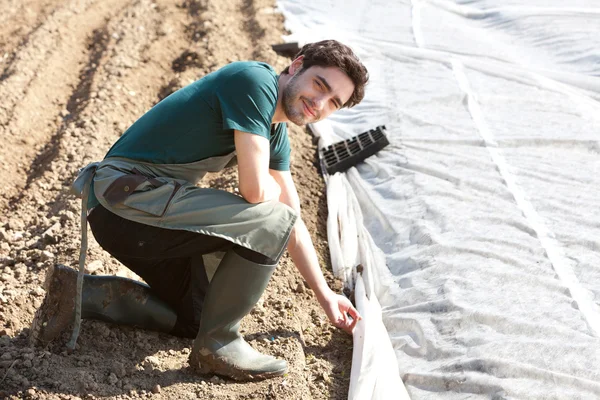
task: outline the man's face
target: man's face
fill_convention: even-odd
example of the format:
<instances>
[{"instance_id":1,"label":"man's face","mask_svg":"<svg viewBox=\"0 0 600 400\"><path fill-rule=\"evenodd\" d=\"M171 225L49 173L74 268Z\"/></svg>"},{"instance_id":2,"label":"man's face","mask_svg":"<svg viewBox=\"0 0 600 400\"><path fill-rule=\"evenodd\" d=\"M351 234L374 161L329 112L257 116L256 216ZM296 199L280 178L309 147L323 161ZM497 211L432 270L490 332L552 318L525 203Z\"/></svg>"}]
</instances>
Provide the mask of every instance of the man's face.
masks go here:
<instances>
[{"instance_id":1,"label":"man's face","mask_svg":"<svg viewBox=\"0 0 600 400\"><path fill-rule=\"evenodd\" d=\"M302 125L318 121L325 118L345 104L351 96L354 90L354 84L348 76L336 67L326 67L313 66L307 69L300 69L290 78L282 92L282 106L287 118L296 125Z\"/></svg>"}]
</instances>

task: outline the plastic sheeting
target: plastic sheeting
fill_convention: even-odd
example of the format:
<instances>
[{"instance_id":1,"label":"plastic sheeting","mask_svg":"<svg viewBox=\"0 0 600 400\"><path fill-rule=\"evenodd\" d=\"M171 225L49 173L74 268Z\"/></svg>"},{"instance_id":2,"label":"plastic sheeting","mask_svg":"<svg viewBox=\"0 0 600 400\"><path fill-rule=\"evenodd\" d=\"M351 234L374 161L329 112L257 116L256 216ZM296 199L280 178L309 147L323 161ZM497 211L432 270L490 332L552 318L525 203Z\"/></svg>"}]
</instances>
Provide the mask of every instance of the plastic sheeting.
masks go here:
<instances>
[{"instance_id":1,"label":"plastic sheeting","mask_svg":"<svg viewBox=\"0 0 600 400\"><path fill-rule=\"evenodd\" d=\"M278 0L293 41L306 42L332 37L351 45L368 66L372 77L364 102L312 127L321 137L323 146L385 123L391 145L356 168L328 179L329 235L334 270L356 289L359 310L368 317L356 334L350 399L405 397L397 382L383 374L392 345L400 375L411 399L555 399L600 398L600 157L600 3L590 0L531 0L526 3L514 0L401 1L363 0ZM380 340L377 303L381 305L381 321L391 342ZM359 262L363 268L362 279L355 271Z\"/></svg>"}]
</instances>

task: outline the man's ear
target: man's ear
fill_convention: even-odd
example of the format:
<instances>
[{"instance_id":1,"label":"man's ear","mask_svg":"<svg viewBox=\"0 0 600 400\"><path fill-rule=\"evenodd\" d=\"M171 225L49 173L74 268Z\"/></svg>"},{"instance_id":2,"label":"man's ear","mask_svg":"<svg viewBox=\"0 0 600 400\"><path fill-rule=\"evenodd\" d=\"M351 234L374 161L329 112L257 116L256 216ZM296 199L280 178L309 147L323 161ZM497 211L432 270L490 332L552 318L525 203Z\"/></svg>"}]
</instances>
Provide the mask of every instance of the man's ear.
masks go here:
<instances>
[{"instance_id":1,"label":"man's ear","mask_svg":"<svg viewBox=\"0 0 600 400\"><path fill-rule=\"evenodd\" d=\"M304 56L302 55L295 59L289 67L289 73L290 75L294 75L302 68Z\"/></svg>"}]
</instances>

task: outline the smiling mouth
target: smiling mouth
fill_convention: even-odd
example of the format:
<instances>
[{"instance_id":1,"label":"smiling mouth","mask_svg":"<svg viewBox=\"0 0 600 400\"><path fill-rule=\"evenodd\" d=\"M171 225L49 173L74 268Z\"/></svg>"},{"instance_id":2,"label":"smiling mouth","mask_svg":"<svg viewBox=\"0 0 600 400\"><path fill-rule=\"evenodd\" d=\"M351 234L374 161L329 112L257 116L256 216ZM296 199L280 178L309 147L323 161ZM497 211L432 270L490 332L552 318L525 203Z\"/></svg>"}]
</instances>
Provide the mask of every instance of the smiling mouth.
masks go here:
<instances>
[{"instance_id":1,"label":"smiling mouth","mask_svg":"<svg viewBox=\"0 0 600 400\"><path fill-rule=\"evenodd\" d=\"M302 100L302 102L305 114L310 117L315 117L315 115L308 106L304 100Z\"/></svg>"}]
</instances>

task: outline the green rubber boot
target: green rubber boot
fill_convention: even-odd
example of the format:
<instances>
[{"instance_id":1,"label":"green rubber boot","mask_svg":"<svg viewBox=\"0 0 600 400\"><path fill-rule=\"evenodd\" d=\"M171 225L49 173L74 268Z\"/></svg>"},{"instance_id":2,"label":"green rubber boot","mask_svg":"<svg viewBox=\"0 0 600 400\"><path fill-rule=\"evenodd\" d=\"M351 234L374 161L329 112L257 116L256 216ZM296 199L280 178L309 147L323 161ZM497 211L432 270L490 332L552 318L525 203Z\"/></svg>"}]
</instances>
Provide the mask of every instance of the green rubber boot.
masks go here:
<instances>
[{"instance_id":1,"label":"green rubber boot","mask_svg":"<svg viewBox=\"0 0 600 400\"><path fill-rule=\"evenodd\" d=\"M195 340L189 359L190 366L201 374L216 374L243 381L264 379L282 375L287 371L287 362L261 353L252 348L242 337L239 331L241 319L250 312L264 291L276 265L262 265L247 260L230 250L220 263L208 289L204 302L198 335Z\"/></svg>"},{"instance_id":2,"label":"green rubber boot","mask_svg":"<svg viewBox=\"0 0 600 400\"><path fill-rule=\"evenodd\" d=\"M82 318L100 320L117 324L140 327L145 329L169 333L173 328L177 319L175 312L164 302L156 297L147 285L130 279L114 276L100 276L84 275L82 298ZM77 273L74 269L59 265L50 268L47 272L45 284L46 296L42 304L34 316L30 333L30 340L32 344L46 346L71 326L74 320Z\"/></svg>"}]
</instances>

